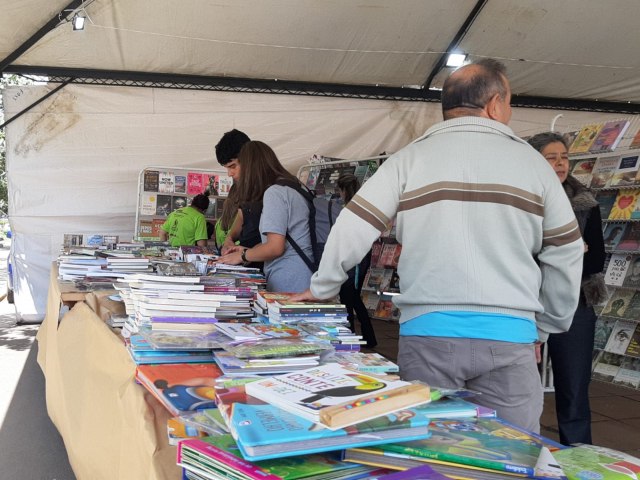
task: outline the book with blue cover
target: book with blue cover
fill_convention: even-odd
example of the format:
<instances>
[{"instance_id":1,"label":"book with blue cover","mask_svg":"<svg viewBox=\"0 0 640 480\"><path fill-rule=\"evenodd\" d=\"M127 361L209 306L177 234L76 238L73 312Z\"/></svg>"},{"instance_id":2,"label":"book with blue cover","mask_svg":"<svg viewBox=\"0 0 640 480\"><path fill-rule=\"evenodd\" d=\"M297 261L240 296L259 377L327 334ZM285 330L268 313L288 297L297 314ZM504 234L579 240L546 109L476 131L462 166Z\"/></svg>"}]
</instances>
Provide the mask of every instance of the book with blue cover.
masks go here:
<instances>
[{"instance_id":1,"label":"book with blue cover","mask_svg":"<svg viewBox=\"0 0 640 480\"><path fill-rule=\"evenodd\" d=\"M311 421L264 402L247 394L245 385L238 385L228 388L217 388L216 400L219 410L245 459L253 461L344 449L350 447L376 445L389 442L399 442L427 438L429 434L429 419L415 409L408 408L337 430L330 430Z\"/></svg>"}]
</instances>

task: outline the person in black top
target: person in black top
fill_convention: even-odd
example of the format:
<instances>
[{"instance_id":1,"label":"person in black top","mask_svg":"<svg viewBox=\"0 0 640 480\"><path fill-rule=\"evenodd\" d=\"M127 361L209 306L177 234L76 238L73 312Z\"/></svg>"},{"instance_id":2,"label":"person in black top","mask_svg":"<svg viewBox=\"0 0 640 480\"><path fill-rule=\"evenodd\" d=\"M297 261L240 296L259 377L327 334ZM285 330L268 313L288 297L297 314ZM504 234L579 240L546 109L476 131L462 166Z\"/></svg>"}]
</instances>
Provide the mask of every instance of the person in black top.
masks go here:
<instances>
[{"instance_id":1,"label":"person in black top","mask_svg":"<svg viewBox=\"0 0 640 480\"><path fill-rule=\"evenodd\" d=\"M553 370L556 406L560 440L565 445L576 443L591 444L591 416L588 393L590 379L596 317L593 306L601 302L606 294L602 272L606 256L598 202L586 187L569 174L568 148L562 136L551 131L535 135L527 141L544 156L556 173L561 182L574 210L584 242L585 248L582 279L579 304L568 332L550 335L547 344Z\"/></svg>"},{"instance_id":2,"label":"person in black top","mask_svg":"<svg viewBox=\"0 0 640 480\"><path fill-rule=\"evenodd\" d=\"M259 225L262 203L254 205L250 204L240 205L238 201L236 185L241 175L241 166L238 158L241 148L251 140L244 132L234 129L223 135L215 149L218 162L227 169L228 175L234 180L234 184L231 188L228 196L224 203L221 217L218 221L216 227L220 234L216 234L216 243L222 254L226 254L234 246L237 240L242 245L250 248L261 243Z\"/></svg>"},{"instance_id":3,"label":"person in black top","mask_svg":"<svg viewBox=\"0 0 640 480\"><path fill-rule=\"evenodd\" d=\"M348 278L341 287L339 294L340 300L346 306L351 330L355 332L355 326L354 311L360 323L362 336L366 343L366 348L373 348L378 344L369 314L362 300L361 295L362 287L365 275L370 265L371 251L364 258L361 263L352 270L348 272ZM337 186L342 200L345 206L354 196L360 186L359 182L353 174L342 174L337 181Z\"/></svg>"}]
</instances>

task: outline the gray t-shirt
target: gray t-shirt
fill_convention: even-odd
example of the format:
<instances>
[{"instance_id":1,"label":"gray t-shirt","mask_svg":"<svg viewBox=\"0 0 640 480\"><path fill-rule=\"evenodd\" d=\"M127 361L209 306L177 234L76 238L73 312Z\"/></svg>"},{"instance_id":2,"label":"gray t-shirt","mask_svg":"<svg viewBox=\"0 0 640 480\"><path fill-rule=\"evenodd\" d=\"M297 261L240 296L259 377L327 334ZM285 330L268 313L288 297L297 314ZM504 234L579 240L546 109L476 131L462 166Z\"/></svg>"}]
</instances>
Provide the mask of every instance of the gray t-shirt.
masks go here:
<instances>
[{"instance_id":1,"label":"gray t-shirt","mask_svg":"<svg viewBox=\"0 0 640 480\"><path fill-rule=\"evenodd\" d=\"M298 192L291 188L279 185L273 185L266 190L263 197L263 208L260 223L260 230L263 243L266 242L266 233L276 233L284 236L287 232L309 257L313 259L312 249L309 232L309 210L307 202ZM265 263L264 270L267 281L267 287L268 291L285 292L301 292L309 288L312 273L299 255L287 241L284 254L280 257Z\"/></svg>"}]
</instances>

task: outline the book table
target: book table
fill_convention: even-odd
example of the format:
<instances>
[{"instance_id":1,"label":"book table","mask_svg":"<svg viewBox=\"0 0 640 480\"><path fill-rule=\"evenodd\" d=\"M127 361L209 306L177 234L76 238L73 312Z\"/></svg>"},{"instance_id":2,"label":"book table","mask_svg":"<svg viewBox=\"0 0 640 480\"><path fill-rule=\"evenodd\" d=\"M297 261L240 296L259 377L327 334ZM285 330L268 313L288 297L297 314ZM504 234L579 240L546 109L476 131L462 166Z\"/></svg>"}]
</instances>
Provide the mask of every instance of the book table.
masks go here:
<instances>
[{"instance_id":1,"label":"book table","mask_svg":"<svg viewBox=\"0 0 640 480\"><path fill-rule=\"evenodd\" d=\"M46 401L48 414L63 438L71 465L78 480L114 480L118 479L177 480L181 478L181 471L176 465L176 449L167 443L166 422L171 415L141 386L135 383L135 364L128 354L121 338L83 301L74 298L75 305L58 321L61 304L66 301L57 278L57 268L52 268L48 295L46 316L38 332L38 363L42 369L46 380ZM92 294L84 292L88 303Z\"/></svg>"}]
</instances>

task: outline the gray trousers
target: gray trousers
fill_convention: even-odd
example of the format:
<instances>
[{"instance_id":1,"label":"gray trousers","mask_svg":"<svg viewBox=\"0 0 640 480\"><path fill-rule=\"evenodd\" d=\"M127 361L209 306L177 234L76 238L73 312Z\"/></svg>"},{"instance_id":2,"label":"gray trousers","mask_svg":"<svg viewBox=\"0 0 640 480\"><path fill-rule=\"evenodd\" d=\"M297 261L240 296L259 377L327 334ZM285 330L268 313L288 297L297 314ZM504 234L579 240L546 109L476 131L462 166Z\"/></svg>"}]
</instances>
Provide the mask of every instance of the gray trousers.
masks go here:
<instances>
[{"instance_id":1,"label":"gray trousers","mask_svg":"<svg viewBox=\"0 0 640 480\"><path fill-rule=\"evenodd\" d=\"M499 417L536 433L540 431L539 421L543 406L543 393L535 356L534 345L487 340L441 337L400 336L399 343L398 363L401 377L405 380L420 380L433 387L456 388L465 388L483 393L472 398L473 402L496 410Z\"/></svg>"}]
</instances>

